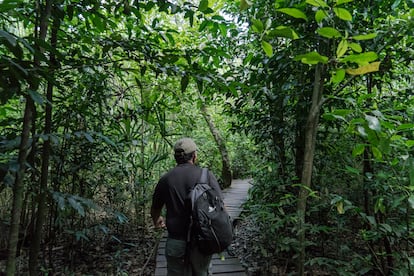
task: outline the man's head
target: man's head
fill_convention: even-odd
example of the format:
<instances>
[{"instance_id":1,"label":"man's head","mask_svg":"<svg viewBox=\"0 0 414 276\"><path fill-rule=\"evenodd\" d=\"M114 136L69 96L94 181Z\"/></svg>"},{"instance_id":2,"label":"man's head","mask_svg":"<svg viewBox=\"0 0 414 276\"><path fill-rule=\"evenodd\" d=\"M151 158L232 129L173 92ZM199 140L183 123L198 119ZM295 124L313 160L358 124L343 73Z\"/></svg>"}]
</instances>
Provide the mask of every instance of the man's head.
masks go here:
<instances>
[{"instance_id":1,"label":"man's head","mask_svg":"<svg viewBox=\"0 0 414 276\"><path fill-rule=\"evenodd\" d=\"M174 155L175 159L178 164L186 163L190 162L190 161L194 163L196 158L196 153L197 147L194 141L190 138L182 138L175 143L174 148Z\"/></svg>"}]
</instances>

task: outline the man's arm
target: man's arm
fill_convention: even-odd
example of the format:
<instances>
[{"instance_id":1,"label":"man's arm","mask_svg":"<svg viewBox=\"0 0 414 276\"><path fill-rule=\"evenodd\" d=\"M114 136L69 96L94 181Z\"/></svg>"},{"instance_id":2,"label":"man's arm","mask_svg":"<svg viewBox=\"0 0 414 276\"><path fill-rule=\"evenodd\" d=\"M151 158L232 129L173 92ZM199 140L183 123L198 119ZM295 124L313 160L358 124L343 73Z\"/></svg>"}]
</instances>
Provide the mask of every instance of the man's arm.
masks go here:
<instances>
[{"instance_id":1,"label":"man's arm","mask_svg":"<svg viewBox=\"0 0 414 276\"><path fill-rule=\"evenodd\" d=\"M154 226L157 228L163 228L165 227L165 223L164 219L161 215L161 212L162 208L155 208L153 205L151 208L151 215L153 222Z\"/></svg>"}]
</instances>

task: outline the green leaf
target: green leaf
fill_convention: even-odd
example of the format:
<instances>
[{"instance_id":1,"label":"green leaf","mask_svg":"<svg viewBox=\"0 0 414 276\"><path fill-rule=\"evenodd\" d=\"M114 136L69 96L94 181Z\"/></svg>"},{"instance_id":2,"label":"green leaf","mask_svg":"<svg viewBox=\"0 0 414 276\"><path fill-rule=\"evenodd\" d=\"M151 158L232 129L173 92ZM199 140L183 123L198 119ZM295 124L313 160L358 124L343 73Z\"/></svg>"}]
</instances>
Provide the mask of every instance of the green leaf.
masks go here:
<instances>
[{"instance_id":1,"label":"green leaf","mask_svg":"<svg viewBox=\"0 0 414 276\"><path fill-rule=\"evenodd\" d=\"M331 78L332 83L337 84L341 82L345 77L345 70L343 69L340 69L336 70L333 74Z\"/></svg>"},{"instance_id":2,"label":"green leaf","mask_svg":"<svg viewBox=\"0 0 414 276\"><path fill-rule=\"evenodd\" d=\"M94 141L93 137L88 133L87 134L85 131L84 136L90 143L93 143Z\"/></svg>"},{"instance_id":3,"label":"green leaf","mask_svg":"<svg viewBox=\"0 0 414 276\"><path fill-rule=\"evenodd\" d=\"M379 121L377 117L372 116L368 115L365 115L365 118L368 123L368 127L373 130L378 131L382 130L381 129L380 121Z\"/></svg>"},{"instance_id":4,"label":"green leaf","mask_svg":"<svg viewBox=\"0 0 414 276\"><path fill-rule=\"evenodd\" d=\"M351 37L355 40L369 40L375 38L377 35L377 33L370 33L368 34L362 35L358 35Z\"/></svg>"},{"instance_id":5,"label":"green leaf","mask_svg":"<svg viewBox=\"0 0 414 276\"><path fill-rule=\"evenodd\" d=\"M352 156L354 156L355 157L360 155L363 154L363 153L365 149L365 145L363 144L357 144L354 148L352 152Z\"/></svg>"},{"instance_id":6,"label":"green leaf","mask_svg":"<svg viewBox=\"0 0 414 276\"><path fill-rule=\"evenodd\" d=\"M208 8L209 3L208 0L201 0L198 8L199 11L202 12L206 11Z\"/></svg>"},{"instance_id":7,"label":"green leaf","mask_svg":"<svg viewBox=\"0 0 414 276\"><path fill-rule=\"evenodd\" d=\"M78 213L79 215L83 217L85 214L84 208L83 207L78 200L76 200L73 196L69 196L67 200L74 210L75 209Z\"/></svg>"},{"instance_id":8,"label":"green leaf","mask_svg":"<svg viewBox=\"0 0 414 276\"><path fill-rule=\"evenodd\" d=\"M327 15L326 11L322 10L317 10L315 14L315 19L317 23L321 23L323 20L324 19L328 16Z\"/></svg>"},{"instance_id":9,"label":"green leaf","mask_svg":"<svg viewBox=\"0 0 414 276\"><path fill-rule=\"evenodd\" d=\"M271 44L263 40L261 44L262 44L262 47L267 56L269 57L273 56L273 49Z\"/></svg>"},{"instance_id":10,"label":"green leaf","mask_svg":"<svg viewBox=\"0 0 414 276\"><path fill-rule=\"evenodd\" d=\"M337 17L338 17L343 20L348 21L352 21L352 17L351 13L347 10L343 8L339 8L335 7L333 10Z\"/></svg>"},{"instance_id":11,"label":"green leaf","mask_svg":"<svg viewBox=\"0 0 414 276\"><path fill-rule=\"evenodd\" d=\"M320 55L318 52L315 51L313 52L301 55L296 56L293 60L300 61L305 64L315 64L322 63L326 64L328 61L328 57Z\"/></svg>"},{"instance_id":12,"label":"green leaf","mask_svg":"<svg viewBox=\"0 0 414 276\"><path fill-rule=\"evenodd\" d=\"M356 175L359 175L360 174L360 170L357 169L349 166L344 166L346 167L346 171L347 171Z\"/></svg>"},{"instance_id":13,"label":"green leaf","mask_svg":"<svg viewBox=\"0 0 414 276\"><path fill-rule=\"evenodd\" d=\"M28 90L28 92L33 101L38 104L42 105L46 102L45 101L42 95L41 95L36 91L32 90Z\"/></svg>"},{"instance_id":14,"label":"green leaf","mask_svg":"<svg viewBox=\"0 0 414 276\"><path fill-rule=\"evenodd\" d=\"M248 9L251 5L252 3L250 1L246 0L241 0L240 4L240 8L242 11Z\"/></svg>"},{"instance_id":15,"label":"green leaf","mask_svg":"<svg viewBox=\"0 0 414 276\"><path fill-rule=\"evenodd\" d=\"M408 198L408 202L411 208L414 209L414 195L412 195Z\"/></svg>"},{"instance_id":16,"label":"green leaf","mask_svg":"<svg viewBox=\"0 0 414 276\"><path fill-rule=\"evenodd\" d=\"M295 18L302 19L304 19L306 21L308 20L306 14L300 10L295 8L280 8L282 9L277 9L277 11L284 13L291 16Z\"/></svg>"},{"instance_id":17,"label":"green leaf","mask_svg":"<svg viewBox=\"0 0 414 276\"><path fill-rule=\"evenodd\" d=\"M329 27L322 27L317 30L317 33L322 36L328 38L335 38L342 37L341 33L337 30L335 28Z\"/></svg>"},{"instance_id":18,"label":"green leaf","mask_svg":"<svg viewBox=\"0 0 414 276\"><path fill-rule=\"evenodd\" d=\"M336 53L337 57L338 58L342 57L346 52L348 48L348 43L346 39L342 39L340 43L338 45Z\"/></svg>"},{"instance_id":19,"label":"green leaf","mask_svg":"<svg viewBox=\"0 0 414 276\"><path fill-rule=\"evenodd\" d=\"M264 30L264 26L262 22L260 20L256 19L252 19L252 23L253 23L252 27L253 31L260 33Z\"/></svg>"},{"instance_id":20,"label":"green leaf","mask_svg":"<svg viewBox=\"0 0 414 276\"><path fill-rule=\"evenodd\" d=\"M321 0L306 0L306 3L311 5L317 7L329 8L328 4L325 1Z\"/></svg>"},{"instance_id":21,"label":"green leaf","mask_svg":"<svg viewBox=\"0 0 414 276\"><path fill-rule=\"evenodd\" d=\"M18 5L21 3L23 3L23 0L5 0L0 2L0 13L2 12L6 12L6 11L18 8Z\"/></svg>"},{"instance_id":22,"label":"green leaf","mask_svg":"<svg viewBox=\"0 0 414 276\"><path fill-rule=\"evenodd\" d=\"M343 201L339 201L336 203L336 207L339 214L344 214L345 212L343 206Z\"/></svg>"},{"instance_id":23,"label":"green leaf","mask_svg":"<svg viewBox=\"0 0 414 276\"><path fill-rule=\"evenodd\" d=\"M366 52L366 53L350 55L342 59L341 58L341 62L352 62L356 63L360 65L366 65L370 62L377 60L378 56L375 52Z\"/></svg>"},{"instance_id":24,"label":"green leaf","mask_svg":"<svg viewBox=\"0 0 414 276\"><path fill-rule=\"evenodd\" d=\"M289 27L283 26L279 26L277 27L271 31L270 31L268 35L274 37L283 37L293 39L298 39L299 37L295 31Z\"/></svg>"},{"instance_id":25,"label":"green leaf","mask_svg":"<svg viewBox=\"0 0 414 276\"><path fill-rule=\"evenodd\" d=\"M382 155L383 157L382 153L377 147L373 146L371 148L373 154L375 158L375 159L380 160L382 160Z\"/></svg>"},{"instance_id":26,"label":"green leaf","mask_svg":"<svg viewBox=\"0 0 414 276\"><path fill-rule=\"evenodd\" d=\"M402 131L410 129L413 129L414 128L414 124L410 123L406 123L408 124L403 124L398 126L397 129L397 131Z\"/></svg>"},{"instance_id":27,"label":"green leaf","mask_svg":"<svg viewBox=\"0 0 414 276\"><path fill-rule=\"evenodd\" d=\"M9 33L3 30L0 30L0 37L1 37L5 38L8 42L8 43L14 47L17 45L17 41L16 37Z\"/></svg>"},{"instance_id":28,"label":"green leaf","mask_svg":"<svg viewBox=\"0 0 414 276\"><path fill-rule=\"evenodd\" d=\"M348 46L354 51L358 53L361 53L362 51L362 46L361 48L360 44L353 42L351 43L349 43Z\"/></svg>"},{"instance_id":29,"label":"green leaf","mask_svg":"<svg viewBox=\"0 0 414 276\"><path fill-rule=\"evenodd\" d=\"M337 0L335 5L337 6L340 5L351 2L353 2L353 0Z\"/></svg>"},{"instance_id":30,"label":"green leaf","mask_svg":"<svg viewBox=\"0 0 414 276\"><path fill-rule=\"evenodd\" d=\"M368 64L355 69L353 69L351 68L346 70L347 73L351 75L360 75L379 71L380 63L381 62L375 62Z\"/></svg>"}]
</instances>

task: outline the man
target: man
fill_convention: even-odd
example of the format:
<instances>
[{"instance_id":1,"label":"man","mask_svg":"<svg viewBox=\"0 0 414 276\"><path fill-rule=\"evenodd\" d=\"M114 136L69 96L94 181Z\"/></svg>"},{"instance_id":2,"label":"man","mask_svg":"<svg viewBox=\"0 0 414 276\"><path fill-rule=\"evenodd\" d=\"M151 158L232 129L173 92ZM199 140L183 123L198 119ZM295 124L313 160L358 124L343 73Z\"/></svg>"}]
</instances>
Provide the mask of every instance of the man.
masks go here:
<instances>
[{"instance_id":1,"label":"man","mask_svg":"<svg viewBox=\"0 0 414 276\"><path fill-rule=\"evenodd\" d=\"M186 199L190 190L199 179L201 175L202 169L195 165L197 158L197 148L195 142L190 138L182 138L175 143L174 148L174 155L177 165L162 177L159 181L154 192L151 210L151 214L155 227L167 227L168 235L165 252L167 261L167 266L168 276L183 276L188 275L207 276L212 255L203 255L195 245L189 249L187 262L186 257L187 237L190 217L190 211L186 203ZM219 185L214 175L209 171L208 179L211 186L221 193ZM166 224L161 214L161 212L164 205L166 206Z\"/></svg>"}]
</instances>

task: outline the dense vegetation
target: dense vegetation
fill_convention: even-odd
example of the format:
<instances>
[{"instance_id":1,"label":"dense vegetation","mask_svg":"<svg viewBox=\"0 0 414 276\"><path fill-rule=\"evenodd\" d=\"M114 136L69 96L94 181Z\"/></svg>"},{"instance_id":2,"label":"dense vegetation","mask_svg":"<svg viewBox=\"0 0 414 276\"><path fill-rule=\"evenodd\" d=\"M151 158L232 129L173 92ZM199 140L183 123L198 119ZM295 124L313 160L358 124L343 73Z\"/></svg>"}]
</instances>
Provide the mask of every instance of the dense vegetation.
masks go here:
<instances>
[{"instance_id":1,"label":"dense vegetation","mask_svg":"<svg viewBox=\"0 0 414 276\"><path fill-rule=\"evenodd\" d=\"M200 146L200 164L211 168L219 177L223 187L228 186L231 178L254 177L254 183L247 209L248 216L260 230L251 249L278 268L279 273L319 273L347 275L408 275L414 271L413 233L414 185L414 104L413 89L414 3L408 0L384 1L320 0L202 1L0 0L0 256L8 275L28 270L34 276L40 271L54 272L55 249L62 245L66 259L73 259L97 244L98 240L123 242L119 235L132 226L144 240L152 232L147 210L153 188L159 176L174 164L171 155L171 144L181 136L193 136ZM26 256L29 264L16 266L16 255ZM64 265L67 273L75 269L73 262Z\"/></svg>"}]
</instances>

